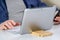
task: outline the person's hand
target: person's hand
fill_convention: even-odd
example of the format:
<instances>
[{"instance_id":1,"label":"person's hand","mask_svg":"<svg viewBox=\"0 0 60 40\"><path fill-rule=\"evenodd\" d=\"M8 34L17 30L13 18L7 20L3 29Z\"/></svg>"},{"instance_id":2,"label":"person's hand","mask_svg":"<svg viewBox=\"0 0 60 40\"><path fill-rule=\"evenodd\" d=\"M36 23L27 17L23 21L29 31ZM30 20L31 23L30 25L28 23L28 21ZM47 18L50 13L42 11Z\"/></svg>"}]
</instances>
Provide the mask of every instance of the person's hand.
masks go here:
<instances>
[{"instance_id":1,"label":"person's hand","mask_svg":"<svg viewBox=\"0 0 60 40\"><path fill-rule=\"evenodd\" d=\"M60 24L60 17L56 17L55 20L54 24Z\"/></svg>"},{"instance_id":2,"label":"person's hand","mask_svg":"<svg viewBox=\"0 0 60 40\"><path fill-rule=\"evenodd\" d=\"M0 30L12 29L14 27L20 25L20 23L17 23L12 20L8 20L0 24Z\"/></svg>"}]
</instances>

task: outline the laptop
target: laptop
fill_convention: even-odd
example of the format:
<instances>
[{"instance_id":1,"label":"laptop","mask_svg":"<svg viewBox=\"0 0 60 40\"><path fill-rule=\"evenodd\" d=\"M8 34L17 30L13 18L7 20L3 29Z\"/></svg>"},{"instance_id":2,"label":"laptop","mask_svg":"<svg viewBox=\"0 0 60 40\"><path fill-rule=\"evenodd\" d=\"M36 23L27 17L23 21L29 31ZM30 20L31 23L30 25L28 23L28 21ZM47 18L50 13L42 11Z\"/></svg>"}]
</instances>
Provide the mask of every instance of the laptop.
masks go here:
<instances>
[{"instance_id":1,"label":"laptop","mask_svg":"<svg viewBox=\"0 0 60 40\"><path fill-rule=\"evenodd\" d=\"M26 9L25 9L23 18L22 25L20 28L20 34L27 34L31 33L30 26L28 25L34 23L36 26L37 24L39 28L43 30L47 30L52 28L53 24L53 19L55 15L56 14L54 14L56 10L56 6L52 6L54 7L50 7L38 8Z\"/></svg>"}]
</instances>

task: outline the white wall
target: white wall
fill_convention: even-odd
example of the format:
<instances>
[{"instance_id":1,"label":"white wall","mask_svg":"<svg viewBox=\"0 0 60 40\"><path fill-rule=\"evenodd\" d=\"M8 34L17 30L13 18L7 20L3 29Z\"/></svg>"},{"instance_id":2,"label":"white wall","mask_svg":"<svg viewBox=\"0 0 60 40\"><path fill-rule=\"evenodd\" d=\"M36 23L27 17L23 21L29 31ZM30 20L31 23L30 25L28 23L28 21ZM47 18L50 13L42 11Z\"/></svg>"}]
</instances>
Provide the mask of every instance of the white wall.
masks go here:
<instances>
[{"instance_id":1,"label":"white wall","mask_svg":"<svg viewBox=\"0 0 60 40\"><path fill-rule=\"evenodd\" d=\"M42 0L44 1L50 5L51 4L52 5L56 5L60 10L60 0Z\"/></svg>"}]
</instances>

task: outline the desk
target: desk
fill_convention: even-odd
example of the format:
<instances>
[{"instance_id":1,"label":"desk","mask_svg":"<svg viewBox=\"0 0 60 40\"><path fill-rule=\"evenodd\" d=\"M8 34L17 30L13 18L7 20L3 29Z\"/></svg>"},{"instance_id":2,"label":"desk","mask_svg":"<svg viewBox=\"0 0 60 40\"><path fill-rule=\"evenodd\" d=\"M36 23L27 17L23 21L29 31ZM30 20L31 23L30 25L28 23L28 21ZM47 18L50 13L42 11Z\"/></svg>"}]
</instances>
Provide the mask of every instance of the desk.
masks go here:
<instances>
[{"instance_id":1,"label":"desk","mask_svg":"<svg viewBox=\"0 0 60 40\"><path fill-rule=\"evenodd\" d=\"M21 35L19 34L20 28L21 27L17 27L11 30L0 31L0 40L60 40L60 25L54 25L52 29L51 29L47 31L50 31L54 33L52 36L46 37L39 37L33 36L30 34Z\"/></svg>"}]
</instances>

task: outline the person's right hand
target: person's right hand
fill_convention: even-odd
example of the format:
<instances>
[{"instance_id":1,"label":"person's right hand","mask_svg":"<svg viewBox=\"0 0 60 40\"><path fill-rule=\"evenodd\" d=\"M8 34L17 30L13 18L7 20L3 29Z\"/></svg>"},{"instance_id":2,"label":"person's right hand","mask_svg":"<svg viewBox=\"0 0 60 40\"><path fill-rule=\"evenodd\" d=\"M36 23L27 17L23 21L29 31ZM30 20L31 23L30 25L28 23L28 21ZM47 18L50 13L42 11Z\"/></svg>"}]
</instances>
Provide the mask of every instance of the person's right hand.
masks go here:
<instances>
[{"instance_id":1,"label":"person's right hand","mask_svg":"<svg viewBox=\"0 0 60 40\"><path fill-rule=\"evenodd\" d=\"M54 24L60 24L60 17L57 17L53 20L55 20Z\"/></svg>"},{"instance_id":2,"label":"person's right hand","mask_svg":"<svg viewBox=\"0 0 60 40\"><path fill-rule=\"evenodd\" d=\"M17 23L12 20L8 20L0 24L0 30L12 29L14 27L20 25L20 23Z\"/></svg>"}]
</instances>

